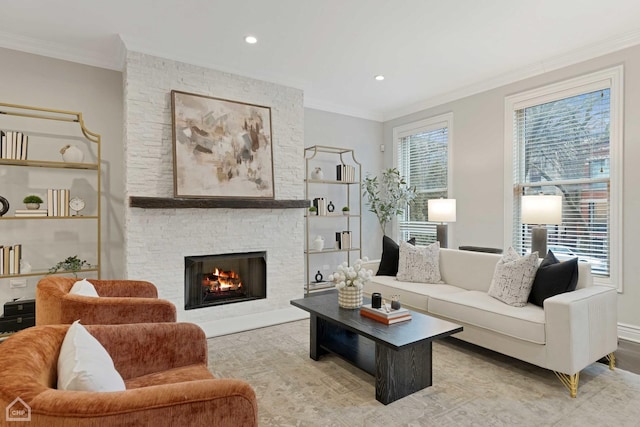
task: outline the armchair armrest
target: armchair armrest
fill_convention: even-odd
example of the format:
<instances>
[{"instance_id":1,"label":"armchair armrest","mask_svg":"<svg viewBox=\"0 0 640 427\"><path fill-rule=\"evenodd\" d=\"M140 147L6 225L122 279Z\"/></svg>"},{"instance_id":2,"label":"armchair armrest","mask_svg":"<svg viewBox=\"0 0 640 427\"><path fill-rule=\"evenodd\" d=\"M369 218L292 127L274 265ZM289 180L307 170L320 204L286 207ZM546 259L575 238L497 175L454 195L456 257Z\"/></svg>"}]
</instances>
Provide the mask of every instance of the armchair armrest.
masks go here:
<instances>
[{"instance_id":1,"label":"armchair armrest","mask_svg":"<svg viewBox=\"0 0 640 427\"><path fill-rule=\"evenodd\" d=\"M123 325L85 325L86 329L102 344L113 359L115 367L124 379L133 378L151 373L163 371L179 367L196 364L208 364L208 354L206 336L201 328L191 323L139 323Z\"/></svg>"},{"instance_id":2,"label":"armchair armrest","mask_svg":"<svg viewBox=\"0 0 640 427\"><path fill-rule=\"evenodd\" d=\"M61 316L60 323L71 323L79 318L83 324L117 324L163 322L176 322L176 310L174 305L168 301L154 298L102 297L98 298L67 294L61 298Z\"/></svg>"},{"instance_id":3,"label":"armchair armrest","mask_svg":"<svg viewBox=\"0 0 640 427\"><path fill-rule=\"evenodd\" d=\"M94 286L98 294L102 297L130 297L153 298L158 298L157 287L148 281L132 280L108 280L88 279Z\"/></svg>"},{"instance_id":4,"label":"armchair armrest","mask_svg":"<svg viewBox=\"0 0 640 427\"><path fill-rule=\"evenodd\" d=\"M575 374L585 367L617 349L617 292L615 288L606 286L591 286L551 297L544 301L547 354L547 367L552 370L571 375Z\"/></svg>"}]
</instances>

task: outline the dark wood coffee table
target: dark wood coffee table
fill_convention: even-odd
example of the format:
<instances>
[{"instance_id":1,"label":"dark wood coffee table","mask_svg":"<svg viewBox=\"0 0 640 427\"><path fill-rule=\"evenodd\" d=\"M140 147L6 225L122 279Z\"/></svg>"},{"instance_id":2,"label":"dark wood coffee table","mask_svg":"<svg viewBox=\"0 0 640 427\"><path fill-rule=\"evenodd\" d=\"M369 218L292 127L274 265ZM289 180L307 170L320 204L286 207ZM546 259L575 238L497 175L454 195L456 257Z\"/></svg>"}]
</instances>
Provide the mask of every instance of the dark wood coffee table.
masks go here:
<instances>
[{"instance_id":1,"label":"dark wood coffee table","mask_svg":"<svg viewBox=\"0 0 640 427\"><path fill-rule=\"evenodd\" d=\"M305 298L292 300L291 304L310 313L310 357L315 360L319 360L320 356L329 352L334 353L375 377L376 391L376 399L382 403L387 404L432 385L432 340L446 337L463 330L462 326L413 311L411 320L390 325L386 325L371 319L361 316L358 309L352 310L339 308L336 291L313 294Z\"/></svg>"}]
</instances>

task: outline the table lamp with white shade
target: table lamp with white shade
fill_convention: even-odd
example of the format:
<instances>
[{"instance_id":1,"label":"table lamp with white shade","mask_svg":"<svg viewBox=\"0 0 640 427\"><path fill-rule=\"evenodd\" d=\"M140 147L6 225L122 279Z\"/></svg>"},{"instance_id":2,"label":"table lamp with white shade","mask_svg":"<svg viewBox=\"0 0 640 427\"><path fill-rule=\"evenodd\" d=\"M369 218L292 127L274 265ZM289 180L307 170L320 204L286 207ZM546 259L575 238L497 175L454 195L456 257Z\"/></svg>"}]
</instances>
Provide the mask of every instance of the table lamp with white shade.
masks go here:
<instances>
[{"instance_id":1,"label":"table lamp with white shade","mask_svg":"<svg viewBox=\"0 0 640 427\"><path fill-rule=\"evenodd\" d=\"M432 199L428 200L428 220L431 222L440 222L437 226L437 240L442 248L447 248L448 237L447 228L447 223L456 221L456 199L447 199L441 198L439 199Z\"/></svg>"},{"instance_id":2,"label":"table lamp with white shade","mask_svg":"<svg viewBox=\"0 0 640 427\"><path fill-rule=\"evenodd\" d=\"M531 253L537 251L540 258L546 257L547 251L547 230L546 225L552 224L557 225L562 224L562 196L556 195L547 195L542 194L538 195L530 195L522 196L521 203L521 220L523 224L530 224L534 225L531 232Z\"/></svg>"}]
</instances>

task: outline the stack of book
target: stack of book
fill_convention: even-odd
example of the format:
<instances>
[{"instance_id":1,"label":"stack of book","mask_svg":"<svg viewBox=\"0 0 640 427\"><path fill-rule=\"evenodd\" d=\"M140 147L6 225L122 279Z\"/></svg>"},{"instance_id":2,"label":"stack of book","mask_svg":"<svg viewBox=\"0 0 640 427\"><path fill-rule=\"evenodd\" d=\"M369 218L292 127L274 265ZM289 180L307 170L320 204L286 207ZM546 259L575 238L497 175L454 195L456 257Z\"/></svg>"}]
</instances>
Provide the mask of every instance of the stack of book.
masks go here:
<instances>
[{"instance_id":1,"label":"stack of book","mask_svg":"<svg viewBox=\"0 0 640 427\"><path fill-rule=\"evenodd\" d=\"M16 217L47 217L48 213L49 212L45 209L26 209L24 210L16 209L15 214Z\"/></svg>"},{"instance_id":2,"label":"stack of book","mask_svg":"<svg viewBox=\"0 0 640 427\"><path fill-rule=\"evenodd\" d=\"M371 304L366 304L360 307L360 315L369 318L388 325L409 320L412 318L410 311L405 308L395 309L391 309L388 304L383 306L382 308L372 308Z\"/></svg>"},{"instance_id":3,"label":"stack of book","mask_svg":"<svg viewBox=\"0 0 640 427\"><path fill-rule=\"evenodd\" d=\"M335 244L336 249L340 249L344 250L347 249L351 249L352 242L351 237L351 231L340 231L342 232L337 232L335 233L336 237L336 246Z\"/></svg>"},{"instance_id":4,"label":"stack of book","mask_svg":"<svg viewBox=\"0 0 640 427\"><path fill-rule=\"evenodd\" d=\"M0 245L0 275L20 274L20 261L22 257L22 244L16 244L12 246L6 246Z\"/></svg>"},{"instance_id":5,"label":"stack of book","mask_svg":"<svg viewBox=\"0 0 640 427\"><path fill-rule=\"evenodd\" d=\"M54 216L58 217L63 216L70 216L69 208L70 194L70 189L47 189L47 216Z\"/></svg>"},{"instance_id":6,"label":"stack of book","mask_svg":"<svg viewBox=\"0 0 640 427\"><path fill-rule=\"evenodd\" d=\"M27 159L27 154L28 136L20 132L0 130L0 158L6 159L25 160Z\"/></svg>"},{"instance_id":7,"label":"stack of book","mask_svg":"<svg viewBox=\"0 0 640 427\"><path fill-rule=\"evenodd\" d=\"M336 166L336 177L337 181L350 182L355 182L355 166L340 164Z\"/></svg>"}]
</instances>

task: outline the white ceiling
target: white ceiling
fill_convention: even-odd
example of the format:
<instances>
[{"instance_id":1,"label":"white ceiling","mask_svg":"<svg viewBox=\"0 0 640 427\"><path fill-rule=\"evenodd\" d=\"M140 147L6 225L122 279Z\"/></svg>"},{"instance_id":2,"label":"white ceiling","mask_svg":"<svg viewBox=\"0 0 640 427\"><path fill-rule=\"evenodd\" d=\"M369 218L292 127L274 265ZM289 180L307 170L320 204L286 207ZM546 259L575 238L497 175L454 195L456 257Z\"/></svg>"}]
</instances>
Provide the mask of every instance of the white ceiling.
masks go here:
<instances>
[{"instance_id":1,"label":"white ceiling","mask_svg":"<svg viewBox=\"0 0 640 427\"><path fill-rule=\"evenodd\" d=\"M640 0L234 0L3 0L0 5L0 46L112 69L122 69L124 46L128 49L304 89L305 106L377 120L386 120L453 99L629 46L640 43ZM246 34L254 34L259 40L255 46L242 41ZM384 82L374 81L375 74L385 74Z\"/></svg>"}]
</instances>

